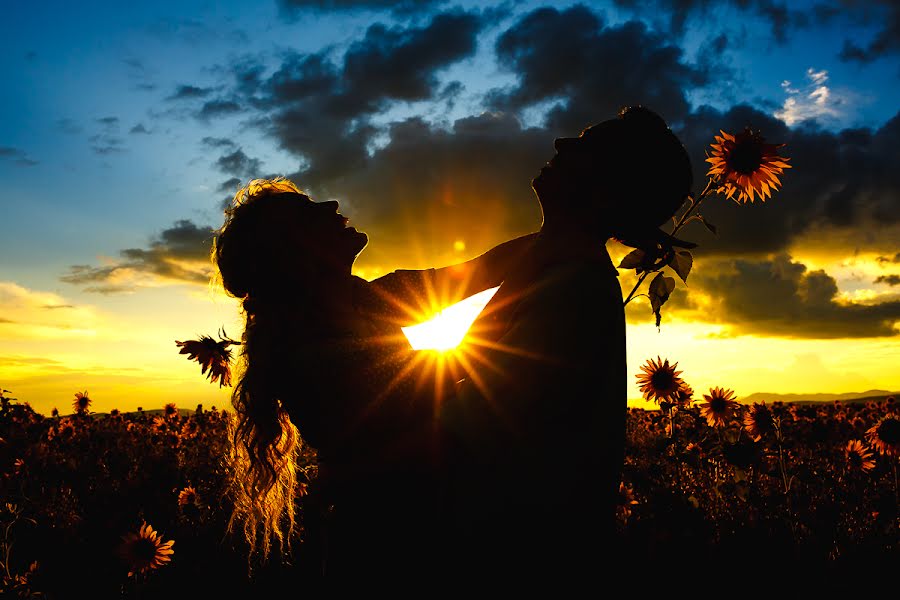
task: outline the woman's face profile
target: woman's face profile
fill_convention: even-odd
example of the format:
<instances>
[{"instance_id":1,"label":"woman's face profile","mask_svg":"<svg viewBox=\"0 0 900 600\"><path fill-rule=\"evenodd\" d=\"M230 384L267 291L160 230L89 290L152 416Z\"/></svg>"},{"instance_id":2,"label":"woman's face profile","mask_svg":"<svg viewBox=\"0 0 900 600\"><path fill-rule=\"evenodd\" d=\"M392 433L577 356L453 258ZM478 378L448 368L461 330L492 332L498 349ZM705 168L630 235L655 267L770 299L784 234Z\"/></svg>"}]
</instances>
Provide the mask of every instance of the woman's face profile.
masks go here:
<instances>
[{"instance_id":1,"label":"woman's face profile","mask_svg":"<svg viewBox=\"0 0 900 600\"><path fill-rule=\"evenodd\" d=\"M368 236L349 225L349 219L339 212L339 202L331 200L322 202L309 201L301 212L299 227L299 236L304 250L320 258L327 263L341 269L349 269L359 254L368 243Z\"/></svg>"}]
</instances>

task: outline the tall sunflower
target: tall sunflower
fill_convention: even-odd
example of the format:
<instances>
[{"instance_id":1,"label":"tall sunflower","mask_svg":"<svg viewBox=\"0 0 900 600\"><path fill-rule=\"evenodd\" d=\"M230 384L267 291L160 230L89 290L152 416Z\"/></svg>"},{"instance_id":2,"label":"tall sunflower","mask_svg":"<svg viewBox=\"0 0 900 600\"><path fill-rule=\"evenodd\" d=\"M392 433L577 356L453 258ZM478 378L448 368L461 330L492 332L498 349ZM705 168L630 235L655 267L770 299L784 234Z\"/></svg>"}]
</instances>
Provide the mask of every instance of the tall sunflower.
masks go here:
<instances>
[{"instance_id":1,"label":"tall sunflower","mask_svg":"<svg viewBox=\"0 0 900 600\"><path fill-rule=\"evenodd\" d=\"M128 576L145 573L158 568L169 562L171 556L174 552L172 548L175 542L171 540L163 542L161 536L145 521L137 533L131 532L122 537L122 542L119 548L119 553L129 567Z\"/></svg>"},{"instance_id":2,"label":"tall sunflower","mask_svg":"<svg viewBox=\"0 0 900 600\"><path fill-rule=\"evenodd\" d=\"M644 398L658 402L665 400L673 401L677 398L677 394L684 384L683 380L679 376L682 372L674 370L678 362L669 365L667 358L664 362L659 356L656 360L648 359L646 363L640 367L643 373L637 375L637 381Z\"/></svg>"},{"instance_id":3,"label":"tall sunflower","mask_svg":"<svg viewBox=\"0 0 900 600\"><path fill-rule=\"evenodd\" d=\"M870 450L859 440L850 440L845 448L845 453L846 463L849 470L854 471L868 472L874 469L876 463Z\"/></svg>"},{"instance_id":4,"label":"tall sunflower","mask_svg":"<svg viewBox=\"0 0 900 600\"><path fill-rule=\"evenodd\" d=\"M744 425L747 432L755 441L759 441L764 436L775 431L775 422L772 414L765 402L752 404L744 415L743 420Z\"/></svg>"},{"instance_id":5,"label":"tall sunflower","mask_svg":"<svg viewBox=\"0 0 900 600\"><path fill-rule=\"evenodd\" d=\"M900 457L900 419L894 415L887 415L881 419L866 432L866 438L869 443L879 454L896 457Z\"/></svg>"},{"instance_id":6,"label":"tall sunflower","mask_svg":"<svg viewBox=\"0 0 900 600\"><path fill-rule=\"evenodd\" d=\"M74 412L81 414L86 414L92 402L88 395L87 391L82 392L77 392L75 395L75 399L72 404Z\"/></svg>"},{"instance_id":7,"label":"tall sunflower","mask_svg":"<svg viewBox=\"0 0 900 600\"><path fill-rule=\"evenodd\" d=\"M706 402L699 405L701 416L705 417L710 427L723 426L733 415L739 405L734 399L734 392L728 389L717 387L712 387L708 395L704 394L703 396Z\"/></svg>"},{"instance_id":8,"label":"tall sunflower","mask_svg":"<svg viewBox=\"0 0 900 600\"><path fill-rule=\"evenodd\" d=\"M777 150L785 144L767 144L759 132L755 132L748 127L741 132L735 135L720 130L721 136L715 136L716 143L711 144L712 154L705 160L712 165L706 175L719 178L719 189L725 192L727 198L732 199L737 192L736 203L753 202L756 194L763 203L781 183L778 177L785 169L792 168L788 163L790 159L779 155Z\"/></svg>"}]
</instances>

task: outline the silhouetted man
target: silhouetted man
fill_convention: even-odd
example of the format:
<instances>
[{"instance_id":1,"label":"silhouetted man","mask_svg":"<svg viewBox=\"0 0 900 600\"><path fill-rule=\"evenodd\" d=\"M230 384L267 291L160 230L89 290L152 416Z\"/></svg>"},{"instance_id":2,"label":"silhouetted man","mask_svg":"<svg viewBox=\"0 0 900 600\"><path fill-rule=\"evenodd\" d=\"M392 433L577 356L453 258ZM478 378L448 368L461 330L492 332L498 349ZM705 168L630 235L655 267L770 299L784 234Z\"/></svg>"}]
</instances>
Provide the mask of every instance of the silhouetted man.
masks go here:
<instances>
[{"instance_id":1,"label":"silhouetted man","mask_svg":"<svg viewBox=\"0 0 900 600\"><path fill-rule=\"evenodd\" d=\"M613 552L615 507L623 457L627 383L625 325L622 291L605 244L612 237L634 245L649 245L666 236L658 229L682 204L692 185L690 162L684 148L658 115L640 107L623 110L619 117L588 128L577 138L560 138L555 141L556 155L531 183L542 205L544 222L531 251L510 274L472 329L471 368L457 395L443 406L442 422L449 438L451 571L453 576L539 578L596 576L608 569L599 556Z\"/></svg>"}]
</instances>

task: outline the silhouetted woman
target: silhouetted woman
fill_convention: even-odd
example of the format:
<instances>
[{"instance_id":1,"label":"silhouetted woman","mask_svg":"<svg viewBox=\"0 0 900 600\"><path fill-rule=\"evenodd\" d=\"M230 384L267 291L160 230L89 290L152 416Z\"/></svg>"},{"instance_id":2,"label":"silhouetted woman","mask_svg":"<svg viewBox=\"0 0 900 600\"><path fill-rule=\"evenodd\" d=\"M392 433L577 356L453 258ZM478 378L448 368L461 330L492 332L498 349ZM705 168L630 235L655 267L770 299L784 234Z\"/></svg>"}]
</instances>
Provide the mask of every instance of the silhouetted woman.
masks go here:
<instances>
[{"instance_id":1,"label":"silhouetted woman","mask_svg":"<svg viewBox=\"0 0 900 600\"><path fill-rule=\"evenodd\" d=\"M412 351L400 328L422 318L415 311L433 297L459 299L500 284L506 270L530 243L529 235L506 243L469 262L445 268L420 271L397 271L370 282L350 274L354 261L367 244L367 235L348 226L335 201L314 202L287 179L255 180L238 192L215 239L213 257L226 292L242 300L246 323L242 339L242 365L232 398L237 420L231 433L235 507L230 527L240 524L252 550L259 548L266 559L276 539L282 549L296 527L294 505L297 482L297 454L301 439L317 450L319 474L304 508L304 541L298 567L331 578L382 577L392 580L426 572L434 559L427 549L441 538L435 530L437 471L436 407L454 378L438 379L433 364Z\"/></svg>"}]
</instances>

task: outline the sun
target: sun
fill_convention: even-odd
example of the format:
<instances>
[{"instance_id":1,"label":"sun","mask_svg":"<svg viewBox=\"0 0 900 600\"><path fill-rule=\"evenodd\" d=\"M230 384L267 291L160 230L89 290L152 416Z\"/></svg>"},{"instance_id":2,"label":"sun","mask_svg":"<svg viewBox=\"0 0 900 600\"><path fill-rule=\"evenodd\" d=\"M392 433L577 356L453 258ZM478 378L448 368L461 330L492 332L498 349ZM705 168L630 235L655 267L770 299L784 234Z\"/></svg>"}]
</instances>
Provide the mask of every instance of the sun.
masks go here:
<instances>
[{"instance_id":1,"label":"sun","mask_svg":"<svg viewBox=\"0 0 900 600\"><path fill-rule=\"evenodd\" d=\"M412 326L401 328L414 350L429 350L448 351L457 348L461 343L472 324L499 288L495 287L476 294L445 308L430 319Z\"/></svg>"}]
</instances>

